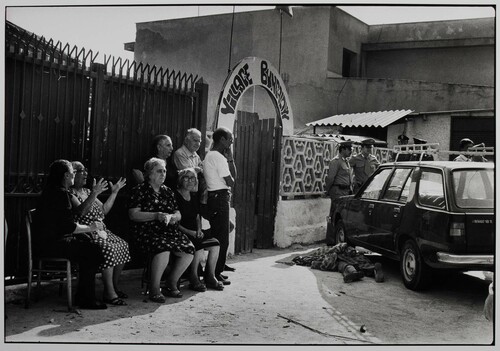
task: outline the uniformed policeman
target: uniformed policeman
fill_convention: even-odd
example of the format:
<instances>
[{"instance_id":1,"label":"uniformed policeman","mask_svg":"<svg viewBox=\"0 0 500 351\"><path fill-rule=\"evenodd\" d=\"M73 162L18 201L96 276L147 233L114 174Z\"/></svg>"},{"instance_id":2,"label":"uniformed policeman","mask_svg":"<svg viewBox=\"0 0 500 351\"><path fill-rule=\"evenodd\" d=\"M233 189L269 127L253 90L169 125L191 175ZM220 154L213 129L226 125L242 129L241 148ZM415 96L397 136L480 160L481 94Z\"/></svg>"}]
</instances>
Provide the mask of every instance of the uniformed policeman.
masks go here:
<instances>
[{"instance_id":1,"label":"uniformed policeman","mask_svg":"<svg viewBox=\"0 0 500 351\"><path fill-rule=\"evenodd\" d=\"M343 142L339 144L338 155L331 160L329 166L328 174L326 178L325 187L326 192L331 199L330 218L333 214L334 210L333 201L340 196L348 195L352 193L352 182L353 178L352 169L348 162L348 158L351 154L352 150L352 146L351 142ZM326 242L327 245L335 245L336 241L332 225L327 225Z\"/></svg>"},{"instance_id":2,"label":"uniformed policeman","mask_svg":"<svg viewBox=\"0 0 500 351\"><path fill-rule=\"evenodd\" d=\"M354 192L356 192L372 173L377 169L380 164L377 158L373 154L373 148L375 143L375 139L369 138L361 141L361 153L358 154L350 158L349 162L353 169L354 175Z\"/></svg>"}]
</instances>

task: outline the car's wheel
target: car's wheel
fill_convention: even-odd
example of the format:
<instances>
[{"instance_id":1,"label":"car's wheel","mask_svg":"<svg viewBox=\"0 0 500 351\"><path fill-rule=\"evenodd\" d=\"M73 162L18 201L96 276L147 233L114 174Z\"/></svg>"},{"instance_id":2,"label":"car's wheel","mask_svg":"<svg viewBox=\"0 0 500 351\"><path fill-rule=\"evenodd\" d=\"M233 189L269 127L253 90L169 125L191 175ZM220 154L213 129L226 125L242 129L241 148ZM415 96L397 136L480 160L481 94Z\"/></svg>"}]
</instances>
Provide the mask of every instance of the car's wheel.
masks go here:
<instances>
[{"instance_id":1,"label":"car's wheel","mask_svg":"<svg viewBox=\"0 0 500 351\"><path fill-rule=\"evenodd\" d=\"M346 240L345 227L342 220L338 220L335 224L334 232L335 234L335 243L337 244L347 242Z\"/></svg>"},{"instance_id":2,"label":"car's wheel","mask_svg":"<svg viewBox=\"0 0 500 351\"><path fill-rule=\"evenodd\" d=\"M404 284L408 289L415 290L421 290L428 286L430 279L430 275L431 273L429 268L424 262L416 244L413 240L407 240L404 244L400 254L400 268Z\"/></svg>"}]
</instances>

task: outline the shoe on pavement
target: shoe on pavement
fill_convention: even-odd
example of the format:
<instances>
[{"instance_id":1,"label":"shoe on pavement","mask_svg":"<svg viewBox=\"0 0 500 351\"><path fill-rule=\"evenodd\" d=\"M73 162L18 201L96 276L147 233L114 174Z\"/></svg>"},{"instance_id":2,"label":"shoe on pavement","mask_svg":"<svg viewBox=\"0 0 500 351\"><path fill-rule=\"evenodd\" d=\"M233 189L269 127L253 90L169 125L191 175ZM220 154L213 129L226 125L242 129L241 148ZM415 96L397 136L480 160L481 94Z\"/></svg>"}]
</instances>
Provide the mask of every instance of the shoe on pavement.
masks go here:
<instances>
[{"instance_id":1,"label":"shoe on pavement","mask_svg":"<svg viewBox=\"0 0 500 351\"><path fill-rule=\"evenodd\" d=\"M217 278L216 279L221 282L222 282L223 285L229 285L232 283L229 280L225 279L220 275L219 275L215 277Z\"/></svg>"},{"instance_id":2,"label":"shoe on pavement","mask_svg":"<svg viewBox=\"0 0 500 351\"><path fill-rule=\"evenodd\" d=\"M224 271L227 271L234 272L236 269L227 265L224 266Z\"/></svg>"},{"instance_id":3,"label":"shoe on pavement","mask_svg":"<svg viewBox=\"0 0 500 351\"><path fill-rule=\"evenodd\" d=\"M384 274L382 270L382 266L381 263L377 262L378 263L375 263L374 271L375 277L375 281L378 282L382 282L386 279L384 279Z\"/></svg>"}]
</instances>

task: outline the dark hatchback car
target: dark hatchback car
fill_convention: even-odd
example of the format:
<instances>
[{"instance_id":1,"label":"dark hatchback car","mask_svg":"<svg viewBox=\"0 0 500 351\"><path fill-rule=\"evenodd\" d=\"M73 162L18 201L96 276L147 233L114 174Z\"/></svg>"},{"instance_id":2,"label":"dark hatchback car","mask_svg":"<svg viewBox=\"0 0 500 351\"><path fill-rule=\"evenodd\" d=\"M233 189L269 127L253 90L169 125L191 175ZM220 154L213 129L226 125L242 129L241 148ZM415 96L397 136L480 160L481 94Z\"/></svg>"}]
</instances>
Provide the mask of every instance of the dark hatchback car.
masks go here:
<instances>
[{"instance_id":1,"label":"dark hatchback car","mask_svg":"<svg viewBox=\"0 0 500 351\"><path fill-rule=\"evenodd\" d=\"M488 162L418 161L420 162L400 162L383 164L377 170L363 185L356 194L342 197L336 200L334 214L331 218L336 235L337 242L344 242L363 247L380 254L400 261L400 268L405 287L414 290L420 290L427 286L435 269L473 270L494 271L495 233L494 196L494 163Z\"/></svg>"}]
</instances>

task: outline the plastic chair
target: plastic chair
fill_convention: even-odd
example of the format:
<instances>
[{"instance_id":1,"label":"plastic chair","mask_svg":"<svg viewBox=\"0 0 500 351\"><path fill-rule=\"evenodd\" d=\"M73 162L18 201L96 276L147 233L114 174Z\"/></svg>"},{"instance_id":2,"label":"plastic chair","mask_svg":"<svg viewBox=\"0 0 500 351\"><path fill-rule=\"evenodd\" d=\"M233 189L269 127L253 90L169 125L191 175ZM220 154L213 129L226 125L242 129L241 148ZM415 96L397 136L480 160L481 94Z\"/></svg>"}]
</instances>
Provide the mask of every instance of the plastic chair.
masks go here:
<instances>
[{"instance_id":1,"label":"plastic chair","mask_svg":"<svg viewBox=\"0 0 500 351\"><path fill-rule=\"evenodd\" d=\"M52 278L47 282L59 284L59 296L62 296L62 288L65 283L67 287L67 292L68 310L72 311L72 280L78 278L73 276L72 271L72 265L70 259L59 257L46 257L42 256L33 258L32 249L32 244L31 227L33 216L36 210L32 209L27 212L25 220L28 250L28 271L27 294L25 304L25 308L29 308L31 296L31 291L33 276L36 275L37 285L37 290L40 291L42 275L46 275ZM33 268L33 262L37 262L37 267Z\"/></svg>"}]
</instances>

